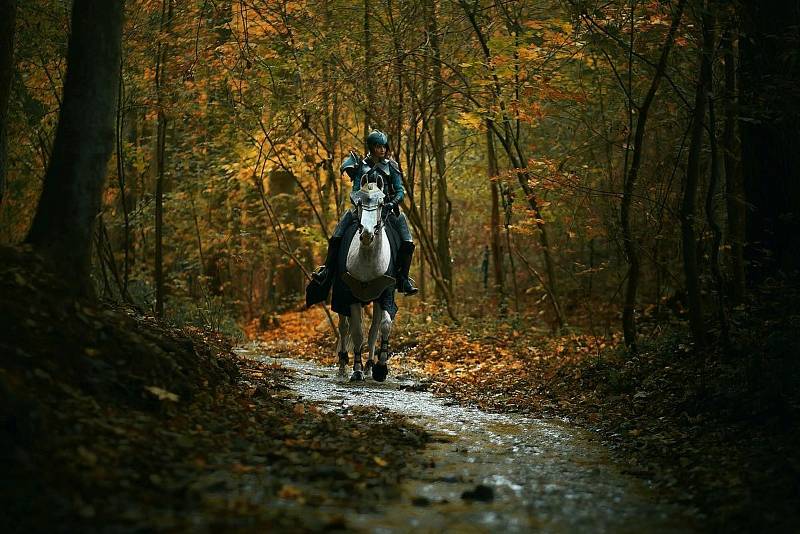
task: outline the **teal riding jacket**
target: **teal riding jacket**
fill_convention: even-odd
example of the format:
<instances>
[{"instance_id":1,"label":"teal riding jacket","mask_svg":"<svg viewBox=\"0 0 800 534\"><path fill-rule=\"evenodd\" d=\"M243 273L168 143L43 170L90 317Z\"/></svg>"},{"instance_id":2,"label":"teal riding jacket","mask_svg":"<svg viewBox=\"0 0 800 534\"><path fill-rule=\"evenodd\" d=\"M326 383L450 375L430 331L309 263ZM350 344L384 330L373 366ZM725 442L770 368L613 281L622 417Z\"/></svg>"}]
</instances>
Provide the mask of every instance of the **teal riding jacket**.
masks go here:
<instances>
[{"instance_id":1,"label":"teal riding jacket","mask_svg":"<svg viewBox=\"0 0 800 534\"><path fill-rule=\"evenodd\" d=\"M384 192L388 200L398 205L403 199L405 195L405 190L402 183L402 174L396 161L390 158L386 158L376 163L372 161L370 154L362 160L355 154L351 153L343 162L340 168L340 172L346 172L351 179L353 184L352 189L357 192L360 188L361 177L366 173L374 171L378 173L383 177L384 185Z\"/></svg>"}]
</instances>

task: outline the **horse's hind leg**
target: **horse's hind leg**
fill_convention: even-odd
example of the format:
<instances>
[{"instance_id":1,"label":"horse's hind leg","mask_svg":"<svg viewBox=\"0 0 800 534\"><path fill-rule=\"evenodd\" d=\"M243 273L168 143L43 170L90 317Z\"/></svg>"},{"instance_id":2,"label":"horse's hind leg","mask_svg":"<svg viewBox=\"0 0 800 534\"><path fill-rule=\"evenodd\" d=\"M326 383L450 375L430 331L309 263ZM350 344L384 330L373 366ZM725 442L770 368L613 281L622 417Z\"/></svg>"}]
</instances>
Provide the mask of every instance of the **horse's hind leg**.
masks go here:
<instances>
[{"instance_id":1,"label":"horse's hind leg","mask_svg":"<svg viewBox=\"0 0 800 534\"><path fill-rule=\"evenodd\" d=\"M381 315L381 309L379 303L372 303L372 316L368 339L368 345L369 355L366 362L365 373L369 377L371 374L372 365L376 362L376 348L378 335L380 331Z\"/></svg>"},{"instance_id":2,"label":"horse's hind leg","mask_svg":"<svg viewBox=\"0 0 800 534\"><path fill-rule=\"evenodd\" d=\"M350 327L350 335L353 345L354 358L353 373L350 379L352 381L359 381L364 380L364 376L361 355L364 338L362 328L362 307L360 303L351 304Z\"/></svg>"},{"instance_id":3,"label":"horse's hind leg","mask_svg":"<svg viewBox=\"0 0 800 534\"><path fill-rule=\"evenodd\" d=\"M349 332L350 326L349 321L347 316L339 314L339 326L338 324L339 339L337 344L338 366L338 370L337 374L340 378L344 378L346 375L348 360L348 343L350 340Z\"/></svg>"},{"instance_id":4,"label":"horse's hind leg","mask_svg":"<svg viewBox=\"0 0 800 534\"><path fill-rule=\"evenodd\" d=\"M379 324L381 336L381 341L380 350L378 355L378 359L373 368L373 378L377 381L383 382L388 374L388 366L387 362L389 357L389 338L392 326L392 320L390 314L386 311L377 303L374 303L375 311L373 319L373 324Z\"/></svg>"}]
</instances>

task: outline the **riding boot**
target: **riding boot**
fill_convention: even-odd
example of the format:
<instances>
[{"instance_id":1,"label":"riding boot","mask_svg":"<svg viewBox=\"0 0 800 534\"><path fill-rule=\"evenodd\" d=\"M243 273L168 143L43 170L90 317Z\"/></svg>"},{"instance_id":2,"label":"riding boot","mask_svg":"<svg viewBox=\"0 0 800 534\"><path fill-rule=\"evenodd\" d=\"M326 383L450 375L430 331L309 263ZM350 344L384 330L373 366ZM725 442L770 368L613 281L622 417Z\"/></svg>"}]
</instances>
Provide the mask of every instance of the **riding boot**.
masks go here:
<instances>
[{"instance_id":1,"label":"riding boot","mask_svg":"<svg viewBox=\"0 0 800 534\"><path fill-rule=\"evenodd\" d=\"M397 290L408 296L414 295L418 292L418 288L414 285L413 281L409 276L409 272L412 261L415 244L410 241L402 241L399 249L397 261Z\"/></svg>"},{"instance_id":2,"label":"riding boot","mask_svg":"<svg viewBox=\"0 0 800 534\"><path fill-rule=\"evenodd\" d=\"M326 285L331 279L336 270L336 266L340 244L342 240L342 236L332 236L329 240L329 244L326 258L324 264L312 273L312 279L321 286Z\"/></svg>"}]
</instances>

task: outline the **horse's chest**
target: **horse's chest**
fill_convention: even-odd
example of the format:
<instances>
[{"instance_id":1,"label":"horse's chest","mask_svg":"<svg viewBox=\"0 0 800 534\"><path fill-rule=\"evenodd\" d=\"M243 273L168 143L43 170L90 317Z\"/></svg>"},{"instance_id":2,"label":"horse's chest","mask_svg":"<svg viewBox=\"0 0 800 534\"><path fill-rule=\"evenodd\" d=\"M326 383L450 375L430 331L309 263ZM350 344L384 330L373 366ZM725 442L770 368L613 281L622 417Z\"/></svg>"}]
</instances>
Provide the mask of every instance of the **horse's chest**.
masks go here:
<instances>
[{"instance_id":1,"label":"horse's chest","mask_svg":"<svg viewBox=\"0 0 800 534\"><path fill-rule=\"evenodd\" d=\"M347 269L354 278L360 281L370 281L383 275L388 271L390 262L390 251L388 245L388 239L385 232L385 229L381 229L381 233L371 247L362 246L357 232L350 245L347 257L346 264Z\"/></svg>"}]
</instances>

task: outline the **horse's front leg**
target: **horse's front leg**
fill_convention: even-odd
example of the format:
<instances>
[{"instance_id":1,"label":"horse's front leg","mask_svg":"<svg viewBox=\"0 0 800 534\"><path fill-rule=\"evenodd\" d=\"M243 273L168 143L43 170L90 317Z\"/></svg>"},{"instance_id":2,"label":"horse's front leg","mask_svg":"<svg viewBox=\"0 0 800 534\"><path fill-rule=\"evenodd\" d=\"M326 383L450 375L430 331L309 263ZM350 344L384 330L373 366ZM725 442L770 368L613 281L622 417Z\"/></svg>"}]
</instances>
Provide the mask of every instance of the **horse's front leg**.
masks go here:
<instances>
[{"instance_id":1,"label":"horse's front leg","mask_svg":"<svg viewBox=\"0 0 800 534\"><path fill-rule=\"evenodd\" d=\"M351 304L350 327L350 335L353 345L354 359L353 372L349 381L360 381L364 380L363 366L361 353L362 351L364 338L362 328L362 307L361 303Z\"/></svg>"},{"instance_id":2,"label":"horse's front leg","mask_svg":"<svg viewBox=\"0 0 800 534\"><path fill-rule=\"evenodd\" d=\"M343 379L346 375L346 369L348 362L348 343L350 340L350 335L349 331L350 327L349 320L347 316L339 314L339 325L338 323L339 340L337 344L338 366L337 376Z\"/></svg>"},{"instance_id":3,"label":"horse's front leg","mask_svg":"<svg viewBox=\"0 0 800 534\"><path fill-rule=\"evenodd\" d=\"M377 302L373 304L375 308L373 315L373 324L378 324L380 328L381 338L380 350L378 355L378 359L373 368L372 373L375 380L381 382L385 380L388 375L388 366L387 362L389 358L389 338L392 326L392 319L389 313L385 311Z\"/></svg>"}]
</instances>

